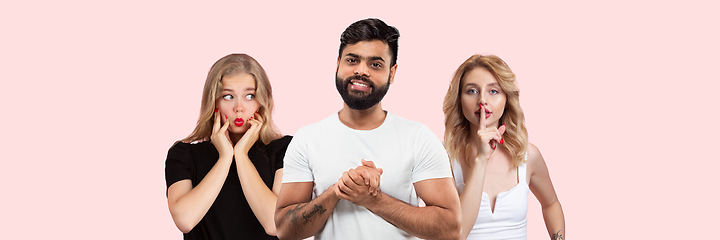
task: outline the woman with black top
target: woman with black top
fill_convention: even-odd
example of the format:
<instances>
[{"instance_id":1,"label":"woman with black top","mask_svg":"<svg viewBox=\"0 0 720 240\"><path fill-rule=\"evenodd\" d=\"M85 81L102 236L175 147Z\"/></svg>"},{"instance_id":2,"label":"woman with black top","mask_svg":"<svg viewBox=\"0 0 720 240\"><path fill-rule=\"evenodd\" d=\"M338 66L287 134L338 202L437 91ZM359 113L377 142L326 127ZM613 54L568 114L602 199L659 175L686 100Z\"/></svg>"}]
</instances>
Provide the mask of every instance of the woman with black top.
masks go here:
<instances>
[{"instance_id":1,"label":"woman with black top","mask_svg":"<svg viewBox=\"0 0 720 240\"><path fill-rule=\"evenodd\" d=\"M184 239L276 239L274 213L278 193L281 185L284 154L292 137L281 135L274 126L271 115L273 108L272 90L266 73L256 60L245 54L231 54L220 59L210 69L204 87L199 119L195 130L186 138L175 143L169 150L165 169L169 210L178 229L184 233Z\"/></svg>"}]
</instances>

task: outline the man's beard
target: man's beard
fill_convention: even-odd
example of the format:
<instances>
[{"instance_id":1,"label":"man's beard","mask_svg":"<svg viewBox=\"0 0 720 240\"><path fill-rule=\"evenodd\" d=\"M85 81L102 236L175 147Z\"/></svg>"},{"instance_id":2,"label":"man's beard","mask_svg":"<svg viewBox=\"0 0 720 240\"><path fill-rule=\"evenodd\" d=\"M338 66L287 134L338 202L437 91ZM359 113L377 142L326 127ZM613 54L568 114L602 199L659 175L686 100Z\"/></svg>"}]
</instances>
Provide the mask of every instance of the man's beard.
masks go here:
<instances>
[{"instance_id":1,"label":"man's beard","mask_svg":"<svg viewBox=\"0 0 720 240\"><path fill-rule=\"evenodd\" d=\"M389 89L389 75L387 83L383 86L376 88L374 83L365 77L356 75L346 78L344 81L337 77L337 71L336 74L336 87L341 96L344 101L351 109L358 110L365 110L377 104L382 100ZM367 95L361 96L350 94L350 91L356 91L348 88L351 80L361 80L371 88L371 92Z\"/></svg>"}]
</instances>

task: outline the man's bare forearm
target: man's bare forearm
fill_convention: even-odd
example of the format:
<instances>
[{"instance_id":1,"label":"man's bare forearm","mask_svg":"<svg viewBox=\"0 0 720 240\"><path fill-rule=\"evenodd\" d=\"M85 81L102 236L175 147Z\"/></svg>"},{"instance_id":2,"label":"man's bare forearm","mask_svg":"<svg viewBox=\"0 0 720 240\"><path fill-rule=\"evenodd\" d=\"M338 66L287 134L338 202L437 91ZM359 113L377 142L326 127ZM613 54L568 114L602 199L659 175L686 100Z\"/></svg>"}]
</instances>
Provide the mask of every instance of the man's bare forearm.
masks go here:
<instances>
[{"instance_id":1,"label":"man's bare forearm","mask_svg":"<svg viewBox=\"0 0 720 240\"><path fill-rule=\"evenodd\" d=\"M275 214L275 220L277 228L279 239L303 239L312 236L322 229L329 217L332 213L339 200L333 191L334 184L321 195L309 202L293 204L286 206L279 206Z\"/></svg>"},{"instance_id":2,"label":"man's bare forearm","mask_svg":"<svg viewBox=\"0 0 720 240\"><path fill-rule=\"evenodd\" d=\"M459 209L453 210L437 206L415 207L384 193L380 192L377 197L377 201L365 207L372 212L397 227L409 233L414 236L424 239L458 239L460 234L461 222Z\"/></svg>"}]
</instances>

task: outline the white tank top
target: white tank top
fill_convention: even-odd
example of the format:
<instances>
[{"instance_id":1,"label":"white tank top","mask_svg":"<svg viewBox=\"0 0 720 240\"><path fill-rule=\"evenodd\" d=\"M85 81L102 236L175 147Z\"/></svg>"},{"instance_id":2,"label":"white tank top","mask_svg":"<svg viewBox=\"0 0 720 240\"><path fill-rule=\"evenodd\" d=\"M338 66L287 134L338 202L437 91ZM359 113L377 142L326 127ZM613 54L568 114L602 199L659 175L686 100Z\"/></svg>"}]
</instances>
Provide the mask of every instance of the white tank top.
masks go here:
<instances>
[{"instance_id":1,"label":"white tank top","mask_svg":"<svg viewBox=\"0 0 720 240\"><path fill-rule=\"evenodd\" d=\"M527 239L527 214L529 189L526 179L526 164L522 163L517 170L519 183L508 191L499 193L495 202L495 209L494 213L492 212L488 194L483 192L478 214L476 221L467 239ZM459 193L464 190L465 185L461 167L457 161L453 161L453 173Z\"/></svg>"}]
</instances>

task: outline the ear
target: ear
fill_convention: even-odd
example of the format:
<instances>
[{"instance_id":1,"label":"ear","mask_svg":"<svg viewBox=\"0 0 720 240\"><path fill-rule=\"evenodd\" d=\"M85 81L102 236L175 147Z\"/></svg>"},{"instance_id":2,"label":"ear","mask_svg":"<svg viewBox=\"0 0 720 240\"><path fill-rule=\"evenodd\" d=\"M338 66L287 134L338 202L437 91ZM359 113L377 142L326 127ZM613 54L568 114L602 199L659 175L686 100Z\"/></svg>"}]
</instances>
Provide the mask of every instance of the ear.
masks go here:
<instances>
[{"instance_id":1,"label":"ear","mask_svg":"<svg viewBox=\"0 0 720 240\"><path fill-rule=\"evenodd\" d=\"M398 64L395 64L394 66L390 68L390 78L389 82L391 85L394 81L394 77L398 66Z\"/></svg>"},{"instance_id":2,"label":"ear","mask_svg":"<svg viewBox=\"0 0 720 240\"><path fill-rule=\"evenodd\" d=\"M336 65L336 68L339 68L339 64L341 60L341 57L338 57Z\"/></svg>"}]
</instances>

